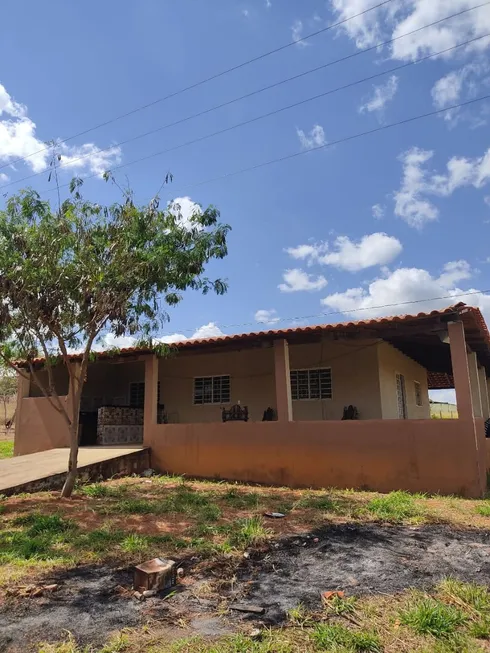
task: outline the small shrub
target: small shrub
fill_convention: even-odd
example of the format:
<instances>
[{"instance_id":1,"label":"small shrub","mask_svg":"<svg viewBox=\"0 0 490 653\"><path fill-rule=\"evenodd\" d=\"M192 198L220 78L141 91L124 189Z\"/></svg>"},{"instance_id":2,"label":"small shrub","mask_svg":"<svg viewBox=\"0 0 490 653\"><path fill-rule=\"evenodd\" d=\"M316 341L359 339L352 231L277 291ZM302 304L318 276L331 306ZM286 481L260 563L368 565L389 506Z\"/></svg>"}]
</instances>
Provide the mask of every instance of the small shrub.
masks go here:
<instances>
[{"instance_id":1,"label":"small shrub","mask_svg":"<svg viewBox=\"0 0 490 653\"><path fill-rule=\"evenodd\" d=\"M384 496L373 499L369 502L367 507L369 512L377 517L386 521L400 521L422 515L422 513L415 503L414 498L409 494L403 491L395 491Z\"/></svg>"},{"instance_id":2,"label":"small shrub","mask_svg":"<svg viewBox=\"0 0 490 653\"><path fill-rule=\"evenodd\" d=\"M357 600L355 597L341 597L334 595L325 605L327 612L330 612L340 616L347 614L354 614Z\"/></svg>"},{"instance_id":3,"label":"small shrub","mask_svg":"<svg viewBox=\"0 0 490 653\"><path fill-rule=\"evenodd\" d=\"M449 637L455 633L458 627L465 623L466 619L465 615L458 609L431 598L417 600L414 605L400 612L400 619L403 624L409 627L417 633L423 635L431 635L437 638L445 638Z\"/></svg>"}]
</instances>

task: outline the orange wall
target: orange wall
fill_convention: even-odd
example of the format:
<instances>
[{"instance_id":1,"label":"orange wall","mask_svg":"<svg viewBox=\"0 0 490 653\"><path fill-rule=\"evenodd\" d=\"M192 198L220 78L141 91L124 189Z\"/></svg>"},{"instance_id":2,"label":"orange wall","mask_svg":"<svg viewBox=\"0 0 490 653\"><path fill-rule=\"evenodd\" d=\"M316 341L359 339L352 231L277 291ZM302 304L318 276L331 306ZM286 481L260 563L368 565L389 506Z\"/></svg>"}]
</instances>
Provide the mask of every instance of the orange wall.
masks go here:
<instances>
[{"instance_id":1,"label":"orange wall","mask_svg":"<svg viewBox=\"0 0 490 653\"><path fill-rule=\"evenodd\" d=\"M482 495L484 479L478 469L475 441L475 423L461 420L442 420L392 421L375 420L369 421L292 422L186 424L155 425L148 429L145 444L151 446L152 466L161 471L200 477L218 478L301 487L365 488L384 492L399 489L476 497Z\"/></svg>"},{"instance_id":2,"label":"orange wall","mask_svg":"<svg viewBox=\"0 0 490 653\"><path fill-rule=\"evenodd\" d=\"M22 406L16 417L19 421L16 427L14 450L14 455L23 455L47 450L59 447L69 446L69 433L67 425L60 413L55 410L46 398L28 397L21 400ZM68 397L61 397L61 401L66 401Z\"/></svg>"}]
</instances>

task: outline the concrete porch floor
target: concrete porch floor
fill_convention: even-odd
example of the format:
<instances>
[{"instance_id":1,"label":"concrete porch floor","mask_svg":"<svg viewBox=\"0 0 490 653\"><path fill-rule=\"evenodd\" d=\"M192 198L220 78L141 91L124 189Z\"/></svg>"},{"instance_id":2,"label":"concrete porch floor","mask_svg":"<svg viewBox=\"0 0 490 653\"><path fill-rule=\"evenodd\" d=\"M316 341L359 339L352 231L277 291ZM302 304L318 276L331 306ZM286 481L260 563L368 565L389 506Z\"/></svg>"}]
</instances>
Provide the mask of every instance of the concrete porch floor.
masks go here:
<instances>
[{"instance_id":1,"label":"concrete porch floor","mask_svg":"<svg viewBox=\"0 0 490 653\"><path fill-rule=\"evenodd\" d=\"M13 491L28 491L29 484L42 485L43 479L50 485L48 479L65 475L67 471L69 449L64 447L41 452L0 460L0 494L9 494ZM78 464L80 474L95 466L100 469L105 462L134 456L149 449L141 445L133 445L129 446L108 446L84 447L79 449Z\"/></svg>"}]
</instances>

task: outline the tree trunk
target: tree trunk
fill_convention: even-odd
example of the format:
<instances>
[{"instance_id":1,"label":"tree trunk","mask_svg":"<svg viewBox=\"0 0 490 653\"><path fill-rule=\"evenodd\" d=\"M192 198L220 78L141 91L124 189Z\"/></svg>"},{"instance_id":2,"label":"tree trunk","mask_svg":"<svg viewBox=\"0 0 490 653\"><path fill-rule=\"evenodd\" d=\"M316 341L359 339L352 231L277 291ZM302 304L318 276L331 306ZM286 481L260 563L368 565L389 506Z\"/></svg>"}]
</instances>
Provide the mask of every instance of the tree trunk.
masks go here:
<instances>
[{"instance_id":1,"label":"tree trunk","mask_svg":"<svg viewBox=\"0 0 490 653\"><path fill-rule=\"evenodd\" d=\"M76 481L78 468L78 450L79 448L78 433L79 418L77 414L73 419L70 428L70 447L68 465L68 473L60 496L68 498L71 497Z\"/></svg>"},{"instance_id":2,"label":"tree trunk","mask_svg":"<svg viewBox=\"0 0 490 653\"><path fill-rule=\"evenodd\" d=\"M69 427L70 437L70 447L68 465L68 473L60 496L67 498L71 497L76 482L78 467L79 433L79 421L81 398L81 393L83 385L81 382L80 371L76 369L70 379L70 385L69 394L71 406L71 419Z\"/></svg>"}]
</instances>

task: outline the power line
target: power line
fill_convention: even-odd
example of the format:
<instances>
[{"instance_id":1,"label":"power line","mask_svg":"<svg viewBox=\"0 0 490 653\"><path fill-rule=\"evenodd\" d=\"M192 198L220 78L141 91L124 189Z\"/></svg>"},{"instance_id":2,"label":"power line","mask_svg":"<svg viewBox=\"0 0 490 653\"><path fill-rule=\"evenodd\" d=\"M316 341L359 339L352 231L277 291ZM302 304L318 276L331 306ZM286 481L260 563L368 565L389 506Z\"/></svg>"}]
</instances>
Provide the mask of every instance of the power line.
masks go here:
<instances>
[{"instance_id":1,"label":"power line","mask_svg":"<svg viewBox=\"0 0 490 653\"><path fill-rule=\"evenodd\" d=\"M168 100L190 90L194 89L237 70L241 69L253 63L284 50L299 43L331 30L366 14L392 2L394 0L383 0L383 1L365 10L314 32L250 59L218 73L216 73L206 78L172 93L110 119L93 127L89 128L59 141L59 144L65 143L76 138L101 128L146 109ZM49 149L49 145L7 164L0 166L0 170L12 164L13 165L33 156Z\"/></svg>"},{"instance_id":2,"label":"power line","mask_svg":"<svg viewBox=\"0 0 490 653\"><path fill-rule=\"evenodd\" d=\"M365 307L360 307L344 311L333 311L304 316L284 317L277 318L277 322L301 320L338 315L356 313L364 311L371 311L423 303L476 295L486 295L490 293L490 289L487 290L463 292L449 295L401 302ZM250 322L234 324L222 325L224 329L256 325L262 323L254 322ZM177 331L191 332L195 333L196 329L184 329L178 328ZM164 332L163 336L174 334Z\"/></svg>"},{"instance_id":3,"label":"power line","mask_svg":"<svg viewBox=\"0 0 490 653\"><path fill-rule=\"evenodd\" d=\"M248 98L333 65L387 45L393 42L458 16L486 5L490 5L490 0L481 5L466 9L418 28L389 40L377 44L341 58L327 63L238 97L178 120L115 143L108 147L99 150L99 153L107 152L115 148L189 121ZM162 154L196 143L257 121L334 93L406 68L488 37L490 32L439 51L350 83L254 118L242 122L235 125L187 142L163 151ZM42 170L0 186L0 190L23 182L44 174L47 170ZM71 167L75 163L89 158L93 154L89 153L75 158L64 164L59 164L58 169Z\"/></svg>"},{"instance_id":4,"label":"power line","mask_svg":"<svg viewBox=\"0 0 490 653\"><path fill-rule=\"evenodd\" d=\"M462 47L490 36L490 32L482 35L414 60L341 86L292 104L203 136L165 150L159 153L162 154L170 152L222 134L304 104L383 76L406 68ZM172 123L162 126L113 144L106 148L100 149L99 153L108 152L114 148L143 138L209 113L288 82L359 55L415 33L480 7L484 5L482 5L461 11L402 35L395 38L322 65L276 83L186 117ZM47 171L43 170L23 177L0 186L0 190L23 182L43 174ZM58 169L71 167L75 162L89 158L93 154L89 153L73 159L65 164L61 163ZM490 6L490 0L484 4Z\"/></svg>"},{"instance_id":5,"label":"power line","mask_svg":"<svg viewBox=\"0 0 490 653\"><path fill-rule=\"evenodd\" d=\"M369 135L384 131L399 126L444 113L480 102L485 100L490 99L490 94L480 97L422 114L384 125L339 139L335 141L331 141L323 145L313 147L307 150L300 151L234 171L190 185L186 188L193 188L217 181L285 161L316 151L325 149ZM163 150L111 168L111 172L145 161L168 152L169 150ZM47 193L57 189L52 187L41 190L41 193ZM99 174L93 174L83 178L85 181L99 176ZM71 183L64 183L57 188L63 188L68 187Z\"/></svg>"}]
</instances>

